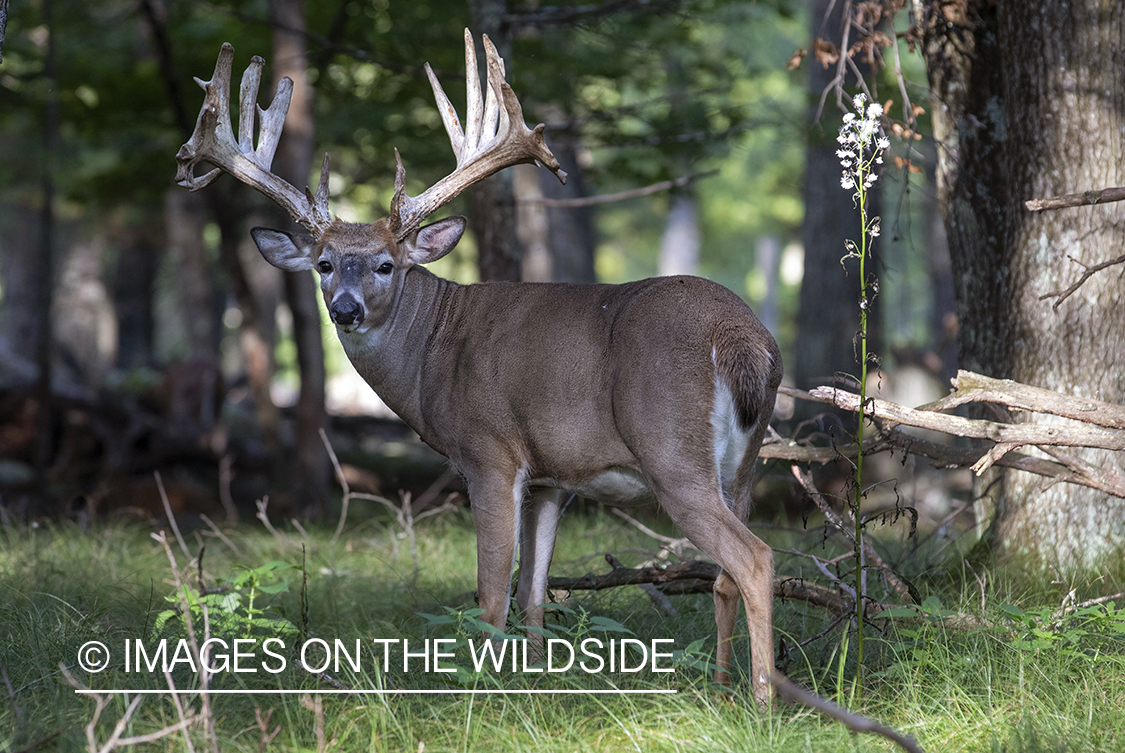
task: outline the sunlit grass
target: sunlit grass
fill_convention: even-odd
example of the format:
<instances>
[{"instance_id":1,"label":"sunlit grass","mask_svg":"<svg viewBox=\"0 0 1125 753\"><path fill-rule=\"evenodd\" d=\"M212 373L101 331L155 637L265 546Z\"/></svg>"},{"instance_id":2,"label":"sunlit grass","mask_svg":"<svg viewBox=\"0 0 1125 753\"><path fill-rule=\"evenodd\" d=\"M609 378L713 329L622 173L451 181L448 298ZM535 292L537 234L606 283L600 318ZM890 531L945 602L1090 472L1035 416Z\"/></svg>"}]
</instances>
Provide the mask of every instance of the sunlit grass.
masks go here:
<instances>
[{"instance_id":1,"label":"sunlit grass","mask_svg":"<svg viewBox=\"0 0 1125 753\"><path fill-rule=\"evenodd\" d=\"M477 687L676 689L677 695L470 696L454 694L323 697L325 738L330 750L413 751L565 751L890 750L882 738L856 735L810 711L787 706L759 713L744 681L731 692L716 690L701 670L678 666L674 675L618 674L501 675L482 679ZM1113 643L1094 660L1053 650L1026 650L1012 646L1012 624L999 609L1001 600L1017 600L999 573L990 577L981 614L979 590L961 583L928 586L949 607L980 617L993 626L964 631L935 620L877 622L869 648L864 712L914 736L930 751L1118 751L1125 748L1125 651ZM4 531L0 536L0 653L13 695L0 705L0 750L17 750L61 729L42 750L82 750L93 701L74 694L57 673L59 663L74 664L78 648L89 639L120 647L125 638L150 638L153 622L172 590L166 557L145 528L119 526L81 531L63 526ZM204 581L277 559L301 567L303 542L308 583L308 635L327 639L384 636L418 640L451 636L418 615L474 608L475 542L468 513L460 512L422 523L418 532L420 570L415 581L409 547L388 524L362 522L331 545L331 531L313 531L306 542L293 532L285 543L249 525L229 532L238 555L214 538L184 534L193 550L205 540ZM701 637L713 649L711 601L706 595L673 597L677 615L664 615L635 587L579 596L566 606L620 622L642 640L673 638L678 649ZM215 697L217 727L223 752L259 750L255 708L274 709L270 727L282 728L268 750L316 750L315 717L297 695L230 695ZM553 573L572 575L607 569L600 555L611 552L630 565L649 557L653 542L612 516L593 509L564 517ZM790 658L789 676L827 696L848 702L851 690L836 686L841 634L837 629ZM348 685L458 689L433 674L378 673L365 665L358 674L346 668L335 676ZM825 614L802 605L777 603L777 628L791 645L824 629ZM218 677L216 687L316 689L317 678L290 668L285 674ZM128 732L139 735L177 721L170 699L155 695L144 701ZM71 670L91 687L162 688L162 677L125 673L118 667L97 676ZM289 591L270 598L277 612L301 626L301 570L288 570ZM119 697L103 716L102 739L127 702ZM576 616L560 613L551 618L562 633L578 628ZM1022 602L1027 609L1051 604L1045 590ZM184 750L182 736L157 743L167 750ZM798 564L778 556L779 570L794 569ZM191 687L191 678L176 674L181 687ZM747 663L744 640L736 660Z\"/></svg>"}]
</instances>

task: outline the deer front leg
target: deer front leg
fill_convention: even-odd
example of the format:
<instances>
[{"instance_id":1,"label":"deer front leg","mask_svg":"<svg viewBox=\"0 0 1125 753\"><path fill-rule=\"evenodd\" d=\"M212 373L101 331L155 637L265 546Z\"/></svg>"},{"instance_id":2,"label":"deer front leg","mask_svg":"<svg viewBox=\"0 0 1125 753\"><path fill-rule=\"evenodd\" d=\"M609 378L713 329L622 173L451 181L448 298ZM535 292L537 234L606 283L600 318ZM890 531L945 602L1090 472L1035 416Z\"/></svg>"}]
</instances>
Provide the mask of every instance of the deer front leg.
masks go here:
<instances>
[{"instance_id":1,"label":"deer front leg","mask_svg":"<svg viewBox=\"0 0 1125 753\"><path fill-rule=\"evenodd\" d=\"M511 577L513 573L520 514L525 489L526 475L520 472L509 474L493 473L483 477L469 479L468 488L474 524L477 536L478 602L483 611L482 620L504 631L508 615Z\"/></svg>"},{"instance_id":2,"label":"deer front leg","mask_svg":"<svg viewBox=\"0 0 1125 753\"><path fill-rule=\"evenodd\" d=\"M542 628L544 622L542 605L546 600L546 589L550 562L552 557L560 511L561 490L541 487L530 492L523 506L520 540L519 573L517 588L517 604L524 625ZM541 645L544 641L541 635L532 631L528 637L533 643Z\"/></svg>"}]
</instances>

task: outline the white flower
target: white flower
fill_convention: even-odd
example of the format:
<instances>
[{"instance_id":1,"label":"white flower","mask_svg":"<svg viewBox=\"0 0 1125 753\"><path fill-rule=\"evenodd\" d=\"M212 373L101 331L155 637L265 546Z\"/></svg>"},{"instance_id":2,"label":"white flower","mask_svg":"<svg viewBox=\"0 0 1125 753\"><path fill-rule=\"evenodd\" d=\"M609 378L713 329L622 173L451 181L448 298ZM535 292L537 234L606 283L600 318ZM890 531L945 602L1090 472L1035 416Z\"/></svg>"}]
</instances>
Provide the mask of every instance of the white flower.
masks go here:
<instances>
[{"instance_id":1,"label":"white flower","mask_svg":"<svg viewBox=\"0 0 1125 753\"><path fill-rule=\"evenodd\" d=\"M868 120L874 120L883 115L883 106L877 103L872 103L867 107L866 116Z\"/></svg>"},{"instance_id":2,"label":"white flower","mask_svg":"<svg viewBox=\"0 0 1125 753\"><path fill-rule=\"evenodd\" d=\"M876 147L881 150L889 148L890 144L889 140L884 136L880 136L876 141Z\"/></svg>"},{"instance_id":3,"label":"white flower","mask_svg":"<svg viewBox=\"0 0 1125 753\"><path fill-rule=\"evenodd\" d=\"M843 115L842 122L845 124L849 124L855 121L856 117L854 113L846 113Z\"/></svg>"},{"instance_id":4,"label":"white flower","mask_svg":"<svg viewBox=\"0 0 1125 753\"><path fill-rule=\"evenodd\" d=\"M858 93L853 98L853 105L857 111L862 111L866 100L866 96L862 93Z\"/></svg>"},{"instance_id":5,"label":"white flower","mask_svg":"<svg viewBox=\"0 0 1125 753\"><path fill-rule=\"evenodd\" d=\"M841 184L842 188L846 189L850 189L854 187L855 183L852 177L848 174L844 174L841 179Z\"/></svg>"}]
</instances>

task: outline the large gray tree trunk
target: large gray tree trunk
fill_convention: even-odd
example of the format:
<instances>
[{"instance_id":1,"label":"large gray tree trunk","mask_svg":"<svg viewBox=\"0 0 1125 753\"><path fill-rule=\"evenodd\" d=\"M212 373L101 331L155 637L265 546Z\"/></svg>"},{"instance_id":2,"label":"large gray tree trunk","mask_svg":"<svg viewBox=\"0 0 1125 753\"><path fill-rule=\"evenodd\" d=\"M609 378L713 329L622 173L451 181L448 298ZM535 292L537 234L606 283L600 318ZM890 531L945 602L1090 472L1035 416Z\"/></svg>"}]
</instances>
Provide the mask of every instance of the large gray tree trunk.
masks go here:
<instances>
[{"instance_id":1,"label":"large gray tree trunk","mask_svg":"<svg viewBox=\"0 0 1125 753\"><path fill-rule=\"evenodd\" d=\"M305 517L316 517L322 510L327 494L329 479L329 461L318 433L325 425L325 364L316 286L309 273L286 273L284 281L286 298L292 314L301 384L296 410L295 433L296 453L291 462L295 511ZM273 30L275 84L286 75L294 81L291 104L275 162L275 172L293 185L303 188L308 185L312 164L314 125L311 88L308 83L303 0L273 0L270 7Z\"/></svg>"},{"instance_id":2,"label":"large gray tree trunk","mask_svg":"<svg viewBox=\"0 0 1125 753\"><path fill-rule=\"evenodd\" d=\"M1122 135L1125 125L1125 6L1115 0L1079 0L1065 5L973 0L951 19L952 6L932 2L924 5L925 54L935 101L935 137L939 144L938 187L953 263L961 332L961 367L1069 393L1125 403L1125 286L1121 267L1112 268L1093 278L1056 312L1039 295L1067 287L1082 271L1068 256L1089 265L1119 255L1125 239L1120 203L1033 214L1021 205L1025 199L1125 184ZM985 480L995 543L1004 553L1067 569L1094 567L1125 544L1125 502L1082 487L1048 484L1029 475L1011 472ZM1075 452L1089 461L1122 472L1120 455Z\"/></svg>"}]
</instances>

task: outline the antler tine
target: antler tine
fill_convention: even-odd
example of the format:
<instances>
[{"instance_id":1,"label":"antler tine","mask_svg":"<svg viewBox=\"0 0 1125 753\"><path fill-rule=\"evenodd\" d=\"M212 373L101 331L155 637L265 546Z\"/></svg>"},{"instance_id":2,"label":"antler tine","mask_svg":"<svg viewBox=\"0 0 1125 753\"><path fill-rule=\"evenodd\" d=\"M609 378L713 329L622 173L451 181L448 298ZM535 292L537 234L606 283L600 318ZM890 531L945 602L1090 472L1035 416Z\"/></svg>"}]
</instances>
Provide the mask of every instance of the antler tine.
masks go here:
<instances>
[{"instance_id":1,"label":"antler tine","mask_svg":"<svg viewBox=\"0 0 1125 753\"><path fill-rule=\"evenodd\" d=\"M289 78L282 79L272 104L264 110L255 105L264 61L259 57L253 58L241 80L238 138L234 136L229 109L230 87L234 49L229 43L223 43L212 79L208 81L195 80L205 90L205 98L193 135L178 151L176 182L192 192L208 186L223 172L227 172L265 195L285 210L301 225L318 237L334 222L328 208L328 162L326 154L322 168L320 184L314 197L307 188L303 194L287 182L272 173L270 167L277 148L292 94L293 84ZM195 164L206 161L216 167L199 178L194 175ZM255 109L260 122L258 145L255 150L252 142Z\"/></svg>"},{"instance_id":2,"label":"antler tine","mask_svg":"<svg viewBox=\"0 0 1125 753\"><path fill-rule=\"evenodd\" d=\"M472 33L465 29L467 106L465 127L463 133L457 114L429 65L424 66L457 161L457 169L415 198L405 194L405 170L397 151L395 193L391 205L390 226L398 242L419 227L428 215L454 198L467 188L506 167L522 163L536 163L548 168L565 184L566 174L543 140L544 124L529 129L524 122L522 109L514 92L506 82L504 62L487 36L483 35L488 74L486 94L482 101Z\"/></svg>"}]
</instances>

